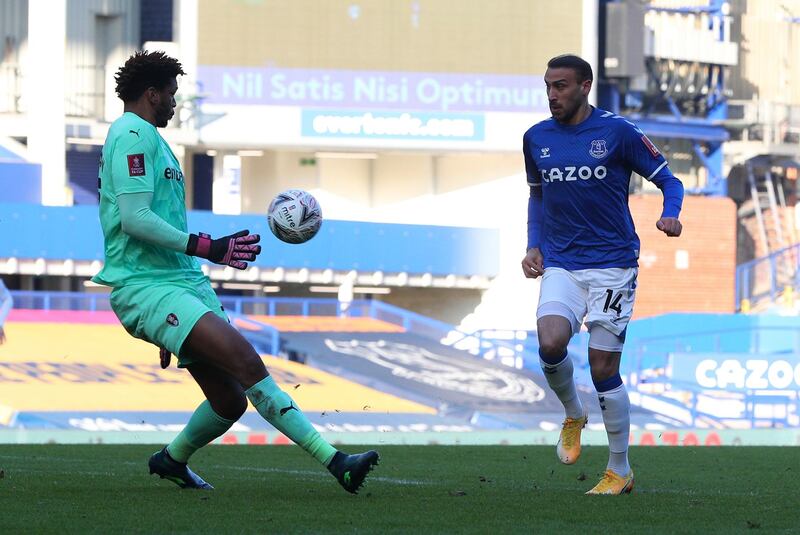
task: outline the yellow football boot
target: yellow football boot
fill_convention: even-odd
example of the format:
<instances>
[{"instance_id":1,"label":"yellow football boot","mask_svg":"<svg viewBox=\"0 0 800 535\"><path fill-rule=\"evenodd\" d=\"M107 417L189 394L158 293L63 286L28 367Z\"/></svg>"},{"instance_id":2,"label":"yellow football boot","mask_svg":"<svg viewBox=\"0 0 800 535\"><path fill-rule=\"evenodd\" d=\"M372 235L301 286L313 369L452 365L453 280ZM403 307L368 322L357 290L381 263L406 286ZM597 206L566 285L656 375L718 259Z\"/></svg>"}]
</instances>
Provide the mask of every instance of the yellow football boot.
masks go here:
<instances>
[{"instance_id":1,"label":"yellow football boot","mask_svg":"<svg viewBox=\"0 0 800 535\"><path fill-rule=\"evenodd\" d=\"M564 464L574 464L580 456L581 452L581 444L580 442L582 429L585 427L588 421L588 412L584 409L584 416L580 418L574 419L569 417L564 420L557 445L557 455L560 461Z\"/></svg>"},{"instance_id":2,"label":"yellow football boot","mask_svg":"<svg viewBox=\"0 0 800 535\"><path fill-rule=\"evenodd\" d=\"M603 477L597 485L585 493L588 495L619 495L629 493L634 489L634 478L632 469L627 476L623 477L619 475L610 469L606 469Z\"/></svg>"}]
</instances>

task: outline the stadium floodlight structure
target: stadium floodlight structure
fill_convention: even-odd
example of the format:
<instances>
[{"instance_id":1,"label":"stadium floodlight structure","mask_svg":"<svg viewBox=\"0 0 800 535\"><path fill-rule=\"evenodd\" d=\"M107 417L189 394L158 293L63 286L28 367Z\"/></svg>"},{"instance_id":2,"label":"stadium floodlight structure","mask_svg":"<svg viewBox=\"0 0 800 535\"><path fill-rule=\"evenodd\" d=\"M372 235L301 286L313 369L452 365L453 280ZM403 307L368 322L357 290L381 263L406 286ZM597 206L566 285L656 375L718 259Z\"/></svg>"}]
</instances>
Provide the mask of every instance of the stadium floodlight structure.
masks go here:
<instances>
[{"instance_id":1,"label":"stadium floodlight structure","mask_svg":"<svg viewBox=\"0 0 800 535\"><path fill-rule=\"evenodd\" d=\"M729 2L722 0L709 0L708 4L684 7L662 6L658 1L645 4L639 2L606 0L601 15L599 106L632 118L649 136L688 141L697 160L705 169L708 177L705 183L686 190L701 194L726 195L727 185L722 172L722 144L730 138L722 123L727 115L727 90L725 84L729 68L738 64L738 45L730 39L731 16ZM621 41L618 35L626 35Z\"/></svg>"}]
</instances>

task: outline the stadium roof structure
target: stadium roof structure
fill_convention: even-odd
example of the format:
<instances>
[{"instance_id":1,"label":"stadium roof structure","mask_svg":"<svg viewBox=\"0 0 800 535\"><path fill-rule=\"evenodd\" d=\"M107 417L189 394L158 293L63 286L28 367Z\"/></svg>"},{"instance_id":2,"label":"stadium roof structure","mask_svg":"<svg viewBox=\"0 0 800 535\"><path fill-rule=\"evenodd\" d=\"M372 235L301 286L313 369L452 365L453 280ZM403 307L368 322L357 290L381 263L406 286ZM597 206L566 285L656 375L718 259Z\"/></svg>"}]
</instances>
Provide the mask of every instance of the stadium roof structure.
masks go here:
<instances>
[{"instance_id":1,"label":"stadium roof structure","mask_svg":"<svg viewBox=\"0 0 800 535\"><path fill-rule=\"evenodd\" d=\"M731 137L725 126L714 124L706 120L693 120L689 118L684 118L680 120L669 117L659 118L651 116L632 117L637 124L650 137L660 137L693 140L708 142L725 142Z\"/></svg>"}]
</instances>

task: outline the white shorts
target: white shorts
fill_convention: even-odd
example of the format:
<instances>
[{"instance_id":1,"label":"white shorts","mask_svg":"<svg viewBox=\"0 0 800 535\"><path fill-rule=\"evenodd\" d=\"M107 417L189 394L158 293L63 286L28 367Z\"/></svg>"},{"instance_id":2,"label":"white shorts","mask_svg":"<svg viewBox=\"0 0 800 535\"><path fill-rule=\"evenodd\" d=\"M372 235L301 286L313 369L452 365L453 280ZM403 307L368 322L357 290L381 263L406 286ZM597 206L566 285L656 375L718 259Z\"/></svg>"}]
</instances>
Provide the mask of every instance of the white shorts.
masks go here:
<instances>
[{"instance_id":1,"label":"white shorts","mask_svg":"<svg viewBox=\"0 0 800 535\"><path fill-rule=\"evenodd\" d=\"M579 330L582 322L591 331L593 326L601 327L619 337L625 330L633 312L638 268L616 268L590 269L570 271L556 267L547 267L541 285L537 318L548 315L566 315L558 312L566 306L572 313L573 317L568 319L572 325L574 335Z\"/></svg>"}]
</instances>

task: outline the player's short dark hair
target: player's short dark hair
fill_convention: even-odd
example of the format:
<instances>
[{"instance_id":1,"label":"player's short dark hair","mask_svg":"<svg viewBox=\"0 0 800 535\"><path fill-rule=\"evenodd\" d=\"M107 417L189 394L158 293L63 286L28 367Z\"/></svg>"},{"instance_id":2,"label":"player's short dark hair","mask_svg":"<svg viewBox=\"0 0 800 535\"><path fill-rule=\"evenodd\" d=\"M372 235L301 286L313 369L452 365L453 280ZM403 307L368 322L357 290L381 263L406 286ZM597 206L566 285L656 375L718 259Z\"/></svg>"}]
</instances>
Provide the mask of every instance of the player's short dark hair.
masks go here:
<instances>
[{"instance_id":1,"label":"player's short dark hair","mask_svg":"<svg viewBox=\"0 0 800 535\"><path fill-rule=\"evenodd\" d=\"M580 57L572 54L563 54L550 59L547 65L548 68L568 68L574 70L578 76L578 81L581 82L588 80L593 80L593 74L592 69L589 63Z\"/></svg>"},{"instance_id":2,"label":"player's short dark hair","mask_svg":"<svg viewBox=\"0 0 800 535\"><path fill-rule=\"evenodd\" d=\"M117 72L115 76L116 86L116 93L123 102L129 102L137 100L148 88L153 87L159 90L164 89L171 79L185 74L179 61L160 51L149 52L145 50L134 52Z\"/></svg>"}]
</instances>

